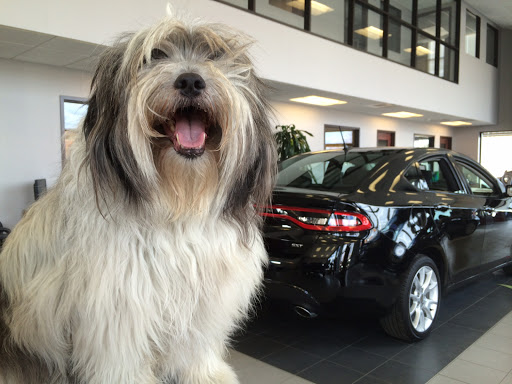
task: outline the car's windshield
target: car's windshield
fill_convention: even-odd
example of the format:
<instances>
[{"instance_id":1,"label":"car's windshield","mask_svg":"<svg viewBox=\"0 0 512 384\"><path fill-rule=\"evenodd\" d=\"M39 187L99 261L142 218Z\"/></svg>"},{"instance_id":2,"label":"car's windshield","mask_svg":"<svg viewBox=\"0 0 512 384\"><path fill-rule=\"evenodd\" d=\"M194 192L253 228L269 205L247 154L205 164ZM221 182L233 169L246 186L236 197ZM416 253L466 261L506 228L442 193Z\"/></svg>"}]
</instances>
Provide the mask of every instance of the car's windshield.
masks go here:
<instances>
[{"instance_id":1,"label":"car's windshield","mask_svg":"<svg viewBox=\"0 0 512 384\"><path fill-rule=\"evenodd\" d=\"M343 152L330 152L310 153L298 156L285 160L279 164L279 170L277 186L283 186L317 190L330 191L344 193L350 193L356 190L359 185L369 174L376 165L396 152L388 150L374 150L376 151L352 152L348 152L346 156Z\"/></svg>"}]
</instances>

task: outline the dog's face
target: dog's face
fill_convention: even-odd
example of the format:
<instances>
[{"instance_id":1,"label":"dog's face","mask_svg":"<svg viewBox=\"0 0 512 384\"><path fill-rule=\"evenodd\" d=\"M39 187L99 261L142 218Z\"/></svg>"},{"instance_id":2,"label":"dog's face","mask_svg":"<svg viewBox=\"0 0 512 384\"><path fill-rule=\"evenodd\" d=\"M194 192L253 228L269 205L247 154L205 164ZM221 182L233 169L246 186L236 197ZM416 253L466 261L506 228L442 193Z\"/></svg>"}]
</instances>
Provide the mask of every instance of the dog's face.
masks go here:
<instances>
[{"instance_id":1,"label":"dog's face","mask_svg":"<svg viewBox=\"0 0 512 384\"><path fill-rule=\"evenodd\" d=\"M93 80L92 93L84 126L88 151L88 161L94 181L97 196L122 190L130 203L136 206L151 204L157 199L165 198L173 215L211 211L211 204L244 222L243 210L268 198L272 187L275 167L275 152L272 132L268 119L269 108L263 96L264 86L255 73L247 52L249 42L247 38L222 25L198 23L186 24L178 20L167 19L154 27L122 39L102 56Z\"/></svg>"}]
</instances>

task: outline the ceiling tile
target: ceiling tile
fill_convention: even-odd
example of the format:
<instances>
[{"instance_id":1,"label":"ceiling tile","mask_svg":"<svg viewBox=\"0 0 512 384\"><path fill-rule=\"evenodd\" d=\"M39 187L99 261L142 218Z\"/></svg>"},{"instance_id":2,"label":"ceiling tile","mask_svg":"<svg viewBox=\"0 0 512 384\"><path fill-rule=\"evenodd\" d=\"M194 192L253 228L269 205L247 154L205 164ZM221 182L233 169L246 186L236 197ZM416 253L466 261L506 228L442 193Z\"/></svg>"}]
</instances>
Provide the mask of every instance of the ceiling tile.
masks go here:
<instances>
[{"instance_id":1,"label":"ceiling tile","mask_svg":"<svg viewBox=\"0 0 512 384\"><path fill-rule=\"evenodd\" d=\"M99 60L99 56L93 56L70 64L65 66L68 68L81 70L89 72L94 72L98 64Z\"/></svg>"},{"instance_id":2,"label":"ceiling tile","mask_svg":"<svg viewBox=\"0 0 512 384\"><path fill-rule=\"evenodd\" d=\"M8 42L0 41L0 58L7 59L11 59L31 49L33 48L30 46L20 44L16 44Z\"/></svg>"},{"instance_id":3,"label":"ceiling tile","mask_svg":"<svg viewBox=\"0 0 512 384\"><path fill-rule=\"evenodd\" d=\"M35 48L16 57L17 60L43 64L61 66L65 66L78 61L87 57L87 56L74 53L52 51L38 47Z\"/></svg>"},{"instance_id":4,"label":"ceiling tile","mask_svg":"<svg viewBox=\"0 0 512 384\"><path fill-rule=\"evenodd\" d=\"M40 44L53 38L54 36L46 34L9 27L0 25L0 41L26 45L34 47Z\"/></svg>"},{"instance_id":5,"label":"ceiling tile","mask_svg":"<svg viewBox=\"0 0 512 384\"><path fill-rule=\"evenodd\" d=\"M105 48L98 45L86 42L58 37L56 37L40 45L41 48L47 49L52 51L63 52L67 52L73 54L77 54L86 56L97 55L101 53Z\"/></svg>"}]
</instances>

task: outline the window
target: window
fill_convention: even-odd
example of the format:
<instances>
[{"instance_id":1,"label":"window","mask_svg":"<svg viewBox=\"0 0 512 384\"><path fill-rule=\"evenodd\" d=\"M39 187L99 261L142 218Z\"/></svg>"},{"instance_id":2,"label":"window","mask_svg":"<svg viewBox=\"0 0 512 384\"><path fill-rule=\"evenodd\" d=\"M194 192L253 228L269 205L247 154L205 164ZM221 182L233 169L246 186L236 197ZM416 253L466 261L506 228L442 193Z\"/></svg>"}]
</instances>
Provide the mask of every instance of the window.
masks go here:
<instances>
[{"instance_id":1,"label":"window","mask_svg":"<svg viewBox=\"0 0 512 384\"><path fill-rule=\"evenodd\" d=\"M498 66L498 30L487 24L486 54L486 62L496 67Z\"/></svg>"},{"instance_id":2,"label":"window","mask_svg":"<svg viewBox=\"0 0 512 384\"><path fill-rule=\"evenodd\" d=\"M503 176L506 171L512 171L512 131L497 131L495 132L482 132L480 135L480 162L485 169L489 171L496 178Z\"/></svg>"},{"instance_id":3,"label":"window","mask_svg":"<svg viewBox=\"0 0 512 384\"><path fill-rule=\"evenodd\" d=\"M429 188L427 183L423 175L420 171L419 164L416 163L414 164L408 168L404 175L404 176L412 185L418 189L423 190L428 190Z\"/></svg>"},{"instance_id":4,"label":"window","mask_svg":"<svg viewBox=\"0 0 512 384\"><path fill-rule=\"evenodd\" d=\"M323 0L320 2L312 2L311 19L311 32L316 34L336 41L341 43L345 41L345 32L344 23L340 21L345 20L346 11L344 2L337 0ZM320 5L325 5L325 9Z\"/></svg>"},{"instance_id":5,"label":"window","mask_svg":"<svg viewBox=\"0 0 512 384\"><path fill-rule=\"evenodd\" d=\"M414 147L417 148L423 148L434 147L435 136L416 134L414 136Z\"/></svg>"},{"instance_id":6,"label":"window","mask_svg":"<svg viewBox=\"0 0 512 384\"><path fill-rule=\"evenodd\" d=\"M279 21L285 24L301 29L305 29L305 1L273 0L257 0L255 3L255 12L268 17Z\"/></svg>"},{"instance_id":7,"label":"window","mask_svg":"<svg viewBox=\"0 0 512 384\"><path fill-rule=\"evenodd\" d=\"M492 186L493 184L490 179L483 175L481 173L470 166L459 161L457 161L457 165L460 171L467 183L473 194L478 195L485 196L489 196L493 195L494 191Z\"/></svg>"},{"instance_id":8,"label":"window","mask_svg":"<svg viewBox=\"0 0 512 384\"><path fill-rule=\"evenodd\" d=\"M452 139L451 137L447 137L441 136L440 139L440 148L445 149L452 149Z\"/></svg>"},{"instance_id":9,"label":"window","mask_svg":"<svg viewBox=\"0 0 512 384\"><path fill-rule=\"evenodd\" d=\"M361 4L356 3L354 6L352 38L352 46L357 49L365 51L381 56L383 55L383 49L382 40L384 32L382 28L383 20L383 16L381 14L369 9Z\"/></svg>"},{"instance_id":10,"label":"window","mask_svg":"<svg viewBox=\"0 0 512 384\"><path fill-rule=\"evenodd\" d=\"M340 154L336 152L323 152L292 157L280 163L277 185L299 188L316 190L333 191L346 193L350 193L356 190L360 184L370 173L377 165L386 160L396 152L388 150L376 150L372 151L356 152L356 151Z\"/></svg>"},{"instance_id":11,"label":"window","mask_svg":"<svg viewBox=\"0 0 512 384\"><path fill-rule=\"evenodd\" d=\"M436 159L429 159L419 162L419 169L427 185L429 190L437 191L452 192L458 191L459 188L452 172L445 159L438 158Z\"/></svg>"},{"instance_id":12,"label":"window","mask_svg":"<svg viewBox=\"0 0 512 384\"><path fill-rule=\"evenodd\" d=\"M355 48L454 82L458 82L460 17L461 0L215 0L244 8L287 25L302 29L337 42L344 43Z\"/></svg>"},{"instance_id":13,"label":"window","mask_svg":"<svg viewBox=\"0 0 512 384\"><path fill-rule=\"evenodd\" d=\"M62 148L62 156L63 162L67 157L69 152L69 147L73 141L72 132L77 129L81 121L85 116L87 112L87 106L86 99L66 96L60 96L61 120Z\"/></svg>"},{"instance_id":14,"label":"window","mask_svg":"<svg viewBox=\"0 0 512 384\"><path fill-rule=\"evenodd\" d=\"M381 130L377 131L377 146L380 147L391 147L395 145L395 132L389 131L379 131Z\"/></svg>"},{"instance_id":15,"label":"window","mask_svg":"<svg viewBox=\"0 0 512 384\"><path fill-rule=\"evenodd\" d=\"M343 149L345 144L348 148L359 147L359 128L351 128L347 127L335 126L326 125L324 129L324 147L326 150Z\"/></svg>"},{"instance_id":16,"label":"window","mask_svg":"<svg viewBox=\"0 0 512 384\"><path fill-rule=\"evenodd\" d=\"M465 42L465 52L470 55L479 58L480 56L480 18L468 10L466 12L466 19Z\"/></svg>"},{"instance_id":17,"label":"window","mask_svg":"<svg viewBox=\"0 0 512 384\"><path fill-rule=\"evenodd\" d=\"M439 36L438 36L441 40L443 42L454 47L458 45L457 38L457 32L458 28L457 23L457 17L458 13L456 7L456 3L452 0L441 0L441 7L438 13L440 13L440 27Z\"/></svg>"}]
</instances>

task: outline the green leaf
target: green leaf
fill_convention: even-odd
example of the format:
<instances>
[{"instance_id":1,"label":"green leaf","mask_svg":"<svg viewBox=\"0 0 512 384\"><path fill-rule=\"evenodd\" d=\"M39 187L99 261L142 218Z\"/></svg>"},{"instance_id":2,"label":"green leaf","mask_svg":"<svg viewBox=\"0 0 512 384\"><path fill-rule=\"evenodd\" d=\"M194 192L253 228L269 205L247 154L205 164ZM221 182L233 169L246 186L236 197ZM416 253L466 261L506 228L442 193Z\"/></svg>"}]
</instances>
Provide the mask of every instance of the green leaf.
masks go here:
<instances>
[{"instance_id":1,"label":"green leaf","mask_svg":"<svg viewBox=\"0 0 512 384\"><path fill-rule=\"evenodd\" d=\"M512 286L510 285L502 284L498 284L500 285L507 288L512 289Z\"/></svg>"},{"instance_id":2,"label":"green leaf","mask_svg":"<svg viewBox=\"0 0 512 384\"><path fill-rule=\"evenodd\" d=\"M295 123L289 125L276 125L276 130L278 130L274 135L277 146L279 159L284 160L297 154L309 152L310 148L305 135L314 136L309 132L296 129Z\"/></svg>"}]
</instances>

